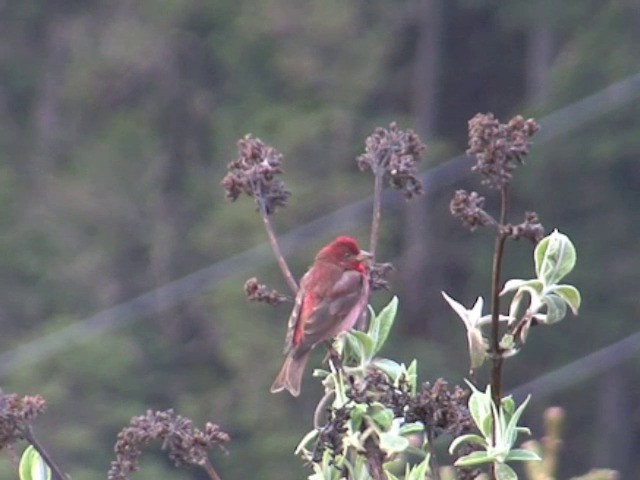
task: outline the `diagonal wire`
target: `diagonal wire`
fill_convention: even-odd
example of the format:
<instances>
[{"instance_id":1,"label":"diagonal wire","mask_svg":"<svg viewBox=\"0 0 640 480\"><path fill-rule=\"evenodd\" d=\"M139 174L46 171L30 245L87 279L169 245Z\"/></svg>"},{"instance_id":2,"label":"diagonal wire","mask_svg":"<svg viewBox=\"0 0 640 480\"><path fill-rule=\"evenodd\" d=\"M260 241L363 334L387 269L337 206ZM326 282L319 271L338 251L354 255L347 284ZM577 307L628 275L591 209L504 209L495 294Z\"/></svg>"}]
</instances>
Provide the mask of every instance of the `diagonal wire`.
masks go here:
<instances>
[{"instance_id":1,"label":"diagonal wire","mask_svg":"<svg viewBox=\"0 0 640 480\"><path fill-rule=\"evenodd\" d=\"M119 327L128 322L161 312L214 287L229 276L244 273L266 259L270 252L268 245L264 243L124 302L0 354L0 376L5 376L24 363L45 359L74 344ZM600 91L544 116L539 122L543 128L537 136L537 144L552 140L602 115L622 107L640 96L640 72L605 88ZM371 208L372 196L368 196L288 232L279 238L284 254L292 254L306 240L350 227ZM459 155L423 173L421 177L427 194L452 183L467 175L470 162L465 155ZM547 381L559 388L562 384L557 379L566 374L561 370ZM636 336L631 336L629 342L636 346L640 345L640 331ZM387 205L393 200L387 191L382 200ZM581 365L579 360L564 368L577 368ZM536 389L543 387L533 384ZM160 304L158 298L163 300Z\"/></svg>"}]
</instances>

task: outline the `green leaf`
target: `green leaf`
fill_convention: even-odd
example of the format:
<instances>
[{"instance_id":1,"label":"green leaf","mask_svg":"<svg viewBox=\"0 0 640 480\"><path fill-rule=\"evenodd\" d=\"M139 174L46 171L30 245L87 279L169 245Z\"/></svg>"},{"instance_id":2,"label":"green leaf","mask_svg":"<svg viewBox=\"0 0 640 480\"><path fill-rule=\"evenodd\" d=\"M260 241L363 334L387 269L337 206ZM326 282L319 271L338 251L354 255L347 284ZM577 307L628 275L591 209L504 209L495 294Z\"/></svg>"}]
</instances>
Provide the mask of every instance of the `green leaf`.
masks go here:
<instances>
[{"instance_id":1,"label":"green leaf","mask_svg":"<svg viewBox=\"0 0 640 480\"><path fill-rule=\"evenodd\" d=\"M555 230L552 233L540 241L536 247L534 254L535 266L537 277L546 285L552 285L556 283L570 272L574 268L576 261L576 250L569 238Z\"/></svg>"},{"instance_id":2,"label":"green leaf","mask_svg":"<svg viewBox=\"0 0 640 480\"><path fill-rule=\"evenodd\" d=\"M476 425L480 430L483 435L487 438L492 434L492 425L485 425L487 418L491 419L491 409L490 404L491 400L490 396L477 390L474 386L473 388L473 392L470 397L468 402L469 410Z\"/></svg>"},{"instance_id":3,"label":"green leaf","mask_svg":"<svg viewBox=\"0 0 640 480\"><path fill-rule=\"evenodd\" d=\"M465 443L474 443L484 447L488 446L486 440L482 436L475 434L466 434L458 437L453 440L449 447L449 453L453 454L455 450L460 444Z\"/></svg>"},{"instance_id":4,"label":"green leaf","mask_svg":"<svg viewBox=\"0 0 640 480\"><path fill-rule=\"evenodd\" d=\"M510 419L514 413L515 409L515 402L512 396L512 394L501 399L501 406L508 418Z\"/></svg>"},{"instance_id":5,"label":"green leaf","mask_svg":"<svg viewBox=\"0 0 640 480\"><path fill-rule=\"evenodd\" d=\"M362 331L352 330L347 333L347 343L360 364L364 364L369 363L373 356L374 346L375 345L373 340L369 335Z\"/></svg>"},{"instance_id":6,"label":"green leaf","mask_svg":"<svg viewBox=\"0 0 640 480\"><path fill-rule=\"evenodd\" d=\"M409 470L408 463L405 475L405 480L424 480L429 470L429 463L430 459L428 455L422 462L416 465L415 465Z\"/></svg>"},{"instance_id":7,"label":"green leaf","mask_svg":"<svg viewBox=\"0 0 640 480\"><path fill-rule=\"evenodd\" d=\"M409 383L411 389L411 393L414 394L416 393L418 376L417 373L417 360L413 359L409 366L406 370L406 378Z\"/></svg>"},{"instance_id":8,"label":"green leaf","mask_svg":"<svg viewBox=\"0 0 640 480\"><path fill-rule=\"evenodd\" d=\"M51 480L51 471L35 448L31 445L29 445L22 454L19 466L19 476L20 480Z\"/></svg>"},{"instance_id":9,"label":"green leaf","mask_svg":"<svg viewBox=\"0 0 640 480\"><path fill-rule=\"evenodd\" d=\"M467 330L468 344L470 359L470 369L473 371L478 369L484 362L487 356L488 344L482 333L481 329L473 327Z\"/></svg>"},{"instance_id":10,"label":"green leaf","mask_svg":"<svg viewBox=\"0 0 640 480\"><path fill-rule=\"evenodd\" d=\"M477 451L459 458L458 458L454 464L454 466L459 467L465 467L478 465L486 463L491 463L495 459L485 451Z\"/></svg>"},{"instance_id":11,"label":"green leaf","mask_svg":"<svg viewBox=\"0 0 640 480\"><path fill-rule=\"evenodd\" d=\"M364 416L367 411L367 405L363 404L357 404L350 410L350 416L352 423L352 428L355 432L359 431L362 425Z\"/></svg>"},{"instance_id":12,"label":"green leaf","mask_svg":"<svg viewBox=\"0 0 640 480\"><path fill-rule=\"evenodd\" d=\"M381 404L377 403L369 407L369 408L367 413L375 424L382 430L386 431L390 429L393 421L394 415L392 411L388 408Z\"/></svg>"},{"instance_id":13,"label":"green leaf","mask_svg":"<svg viewBox=\"0 0 640 480\"><path fill-rule=\"evenodd\" d=\"M571 285L563 285L555 285L551 291L561 297L567 304L571 309L574 315L578 315L578 311L581 303L581 296L579 290L575 287Z\"/></svg>"},{"instance_id":14,"label":"green leaf","mask_svg":"<svg viewBox=\"0 0 640 480\"><path fill-rule=\"evenodd\" d=\"M559 322L566 316L567 306L566 302L559 296L552 293L544 296L543 295L542 302L547 306L547 310L545 318L544 323L548 325Z\"/></svg>"},{"instance_id":15,"label":"green leaf","mask_svg":"<svg viewBox=\"0 0 640 480\"><path fill-rule=\"evenodd\" d=\"M405 435L407 435L415 433L420 433L424 431L424 425L420 422L414 422L410 423L406 423L401 426L399 430L400 434Z\"/></svg>"},{"instance_id":16,"label":"green leaf","mask_svg":"<svg viewBox=\"0 0 640 480\"><path fill-rule=\"evenodd\" d=\"M536 453L532 451L523 449L512 449L506 457L506 461L541 461L540 456Z\"/></svg>"},{"instance_id":17,"label":"green leaf","mask_svg":"<svg viewBox=\"0 0 640 480\"><path fill-rule=\"evenodd\" d=\"M376 319L377 321L377 331L375 337L375 343L372 356L376 354L380 351L387 339L395 319L398 305L398 300L397 296L394 296L378 315Z\"/></svg>"},{"instance_id":18,"label":"green leaf","mask_svg":"<svg viewBox=\"0 0 640 480\"><path fill-rule=\"evenodd\" d=\"M318 436L319 432L316 428L306 434L303 438L299 443L294 452L295 456L302 452L305 448L307 444L308 444Z\"/></svg>"},{"instance_id":19,"label":"green leaf","mask_svg":"<svg viewBox=\"0 0 640 480\"><path fill-rule=\"evenodd\" d=\"M543 285L541 281L537 279L526 280L518 279L511 279L506 282L500 294L501 295L517 290L524 289L528 290L534 293L541 294L543 289Z\"/></svg>"},{"instance_id":20,"label":"green leaf","mask_svg":"<svg viewBox=\"0 0 640 480\"><path fill-rule=\"evenodd\" d=\"M372 363L375 367L381 370L395 383L398 379L401 374L404 370L402 366L396 362L390 359L382 358L375 358Z\"/></svg>"},{"instance_id":21,"label":"green leaf","mask_svg":"<svg viewBox=\"0 0 640 480\"><path fill-rule=\"evenodd\" d=\"M496 480L518 480L518 477L515 471L505 463L495 463L495 470Z\"/></svg>"},{"instance_id":22,"label":"green leaf","mask_svg":"<svg viewBox=\"0 0 640 480\"><path fill-rule=\"evenodd\" d=\"M403 452L410 444L409 440L405 437L402 436L395 433L387 432L383 432L379 434L380 444L380 448L384 451L390 454Z\"/></svg>"},{"instance_id":23,"label":"green leaf","mask_svg":"<svg viewBox=\"0 0 640 480\"><path fill-rule=\"evenodd\" d=\"M487 414L483 420L482 424L478 426L481 431L485 436L485 438L489 438L492 434L493 430L493 426L494 418L492 414L490 413L491 414Z\"/></svg>"},{"instance_id":24,"label":"green leaf","mask_svg":"<svg viewBox=\"0 0 640 480\"><path fill-rule=\"evenodd\" d=\"M517 424L526 407L530 400L531 396L530 394L523 402L513 414L510 419L507 426L505 435L509 446L509 448L514 444L517 437L518 431L518 426Z\"/></svg>"},{"instance_id":25,"label":"green leaf","mask_svg":"<svg viewBox=\"0 0 640 480\"><path fill-rule=\"evenodd\" d=\"M388 480L400 480L399 477L396 476L390 472L386 470L385 469L385 474ZM405 480L407 480L406 478L405 476Z\"/></svg>"}]
</instances>

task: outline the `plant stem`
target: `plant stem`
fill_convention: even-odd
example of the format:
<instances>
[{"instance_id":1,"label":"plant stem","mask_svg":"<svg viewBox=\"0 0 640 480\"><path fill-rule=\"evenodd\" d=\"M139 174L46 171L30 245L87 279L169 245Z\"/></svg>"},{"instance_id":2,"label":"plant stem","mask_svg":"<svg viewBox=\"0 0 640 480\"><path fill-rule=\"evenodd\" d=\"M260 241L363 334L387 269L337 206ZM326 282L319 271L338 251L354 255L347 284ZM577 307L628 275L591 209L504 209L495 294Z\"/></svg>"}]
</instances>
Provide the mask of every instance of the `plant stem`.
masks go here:
<instances>
[{"instance_id":1,"label":"plant stem","mask_svg":"<svg viewBox=\"0 0 640 480\"><path fill-rule=\"evenodd\" d=\"M31 427L27 426L23 431L23 435L26 441L33 446L35 450L39 453L44 462L48 465L52 472L52 476L54 480L67 480L68 478L53 459L44 448L33 434Z\"/></svg>"},{"instance_id":2,"label":"plant stem","mask_svg":"<svg viewBox=\"0 0 640 480\"><path fill-rule=\"evenodd\" d=\"M367 458L367 468L369 473L374 480L386 480L386 475L383 467L384 455L373 439L370 436L365 442L364 446L365 448L365 455Z\"/></svg>"},{"instance_id":3,"label":"plant stem","mask_svg":"<svg viewBox=\"0 0 640 480\"><path fill-rule=\"evenodd\" d=\"M263 205L260 200L257 201L260 211L270 243L278 264L288 285L295 296L298 290L298 286L281 251L279 244L269 217Z\"/></svg>"},{"instance_id":4,"label":"plant stem","mask_svg":"<svg viewBox=\"0 0 640 480\"><path fill-rule=\"evenodd\" d=\"M492 399L498 409L501 403L502 387L502 370L503 362L502 353L500 345L500 324L499 320L500 310L500 295L502 264L504 256L504 249L507 236L504 230L507 221L509 208L508 187L506 185L501 188L501 207L500 222L498 226L498 231L495 242L494 251L492 275L491 329L491 346L492 356L491 383Z\"/></svg>"},{"instance_id":5,"label":"plant stem","mask_svg":"<svg viewBox=\"0 0 640 480\"><path fill-rule=\"evenodd\" d=\"M221 480L221 479L215 470L212 464L208 458L207 458L202 466L205 469L211 480Z\"/></svg>"},{"instance_id":6,"label":"plant stem","mask_svg":"<svg viewBox=\"0 0 640 480\"><path fill-rule=\"evenodd\" d=\"M429 429L427 435L428 438L427 442L428 450L430 455L429 462L429 466L432 476L432 480L440 480L440 469L436 455L433 446L433 440L434 442L432 431L433 430Z\"/></svg>"},{"instance_id":7,"label":"plant stem","mask_svg":"<svg viewBox=\"0 0 640 480\"><path fill-rule=\"evenodd\" d=\"M381 219L381 212L382 190L384 170L383 166L378 166L374 172L374 187L373 210L371 231L370 244L370 252L372 256L372 261L375 261L375 257L379 235Z\"/></svg>"}]
</instances>

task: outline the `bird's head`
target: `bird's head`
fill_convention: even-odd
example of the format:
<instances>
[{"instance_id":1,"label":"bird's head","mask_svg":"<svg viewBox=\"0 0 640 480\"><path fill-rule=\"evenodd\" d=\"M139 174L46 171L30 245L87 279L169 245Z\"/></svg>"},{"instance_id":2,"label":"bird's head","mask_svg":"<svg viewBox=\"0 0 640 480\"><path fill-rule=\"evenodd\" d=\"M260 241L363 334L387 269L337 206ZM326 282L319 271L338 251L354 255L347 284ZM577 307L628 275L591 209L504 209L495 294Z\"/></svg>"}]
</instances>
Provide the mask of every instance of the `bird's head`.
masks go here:
<instances>
[{"instance_id":1,"label":"bird's head","mask_svg":"<svg viewBox=\"0 0 640 480\"><path fill-rule=\"evenodd\" d=\"M347 270L363 270L368 268L372 257L370 253L360 249L355 239L347 236L340 236L321 250L316 257L316 260L324 261L336 264Z\"/></svg>"}]
</instances>

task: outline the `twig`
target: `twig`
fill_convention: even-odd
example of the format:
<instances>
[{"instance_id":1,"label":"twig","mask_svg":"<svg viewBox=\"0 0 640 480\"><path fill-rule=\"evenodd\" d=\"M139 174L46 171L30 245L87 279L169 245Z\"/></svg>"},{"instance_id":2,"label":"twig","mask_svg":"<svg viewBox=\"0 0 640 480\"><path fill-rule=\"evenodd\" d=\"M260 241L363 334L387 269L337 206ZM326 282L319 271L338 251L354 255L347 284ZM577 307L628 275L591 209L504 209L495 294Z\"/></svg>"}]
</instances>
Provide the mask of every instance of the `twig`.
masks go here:
<instances>
[{"instance_id":1,"label":"twig","mask_svg":"<svg viewBox=\"0 0 640 480\"><path fill-rule=\"evenodd\" d=\"M378 166L374 171L374 187L373 210L371 231L370 244L370 252L372 256L372 261L375 261L375 257L379 235L381 219L381 202L384 171L384 167Z\"/></svg>"},{"instance_id":2,"label":"twig","mask_svg":"<svg viewBox=\"0 0 640 480\"><path fill-rule=\"evenodd\" d=\"M217 473L209 459L207 457L204 464L202 465L205 470L209 476L211 480L221 480L221 479Z\"/></svg>"},{"instance_id":3,"label":"twig","mask_svg":"<svg viewBox=\"0 0 640 480\"><path fill-rule=\"evenodd\" d=\"M364 446L365 448L365 455L367 459L367 468L369 473L374 480L384 480L387 478L383 468L384 454L374 440L370 437L365 440Z\"/></svg>"},{"instance_id":4,"label":"twig","mask_svg":"<svg viewBox=\"0 0 640 480\"><path fill-rule=\"evenodd\" d=\"M491 330L492 370L491 371L491 382L492 398L496 408L500 407L502 388L502 370L503 362L502 353L500 345L500 324L499 320L500 308L500 291L502 264L504 256L504 249L507 236L503 228L506 224L509 210L508 186L506 185L501 188L501 207L500 222L495 242L492 275Z\"/></svg>"},{"instance_id":5,"label":"twig","mask_svg":"<svg viewBox=\"0 0 640 480\"><path fill-rule=\"evenodd\" d=\"M257 200L260 212L270 243L278 264L287 283L294 295L298 293L298 285L290 270L286 261L282 253L273 228L272 224L262 201L258 199Z\"/></svg>"},{"instance_id":6,"label":"twig","mask_svg":"<svg viewBox=\"0 0 640 480\"><path fill-rule=\"evenodd\" d=\"M432 480L440 480L439 467L438 461L435 452L433 445L433 440L434 442L432 431L431 429L427 429L427 444L430 456L429 459L429 466L432 476Z\"/></svg>"},{"instance_id":7,"label":"twig","mask_svg":"<svg viewBox=\"0 0 640 480\"><path fill-rule=\"evenodd\" d=\"M48 465L52 472L53 480L67 480L69 477L66 476L57 464L44 448L33 434L31 427L27 426L23 431L23 435L26 441L33 446L35 450L39 453L44 462Z\"/></svg>"},{"instance_id":8,"label":"twig","mask_svg":"<svg viewBox=\"0 0 640 480\"><path fill-rule=\"evenodd\" d=\"M322 397L315 409L313 419L313 424L315 429L319 429L322 427L321 422L321 416L325 413L328 406L335 396L335 391L329 391Z\"/></svg>"}]
</instances>

